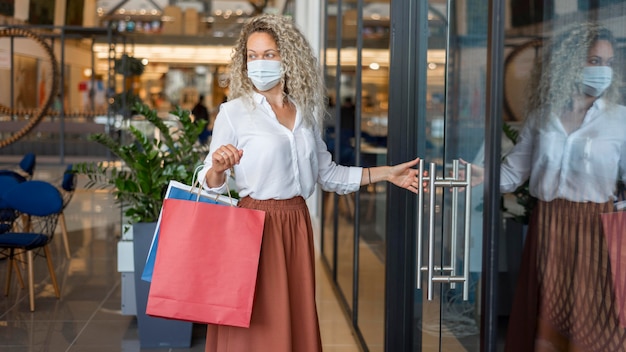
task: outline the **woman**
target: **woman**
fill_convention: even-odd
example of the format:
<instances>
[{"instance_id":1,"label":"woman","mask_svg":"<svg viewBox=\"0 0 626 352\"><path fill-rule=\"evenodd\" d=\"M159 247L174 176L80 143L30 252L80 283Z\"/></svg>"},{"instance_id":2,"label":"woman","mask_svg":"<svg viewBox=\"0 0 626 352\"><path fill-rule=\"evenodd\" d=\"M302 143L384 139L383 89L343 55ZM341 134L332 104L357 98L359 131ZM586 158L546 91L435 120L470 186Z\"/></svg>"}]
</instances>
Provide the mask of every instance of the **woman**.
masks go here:
<instances>
[{"instance_id":1,"label":"woman","mask_svg":"<svg viewBox=\"0 0 626 352\"><path fill-rule=\"evenodd\" d=\"M615 39L609 30L597 24L585 23L572 27L556 38L539 59L533 72L527 119L517 143L501 167L501 192L512 192L528 179L530 194L538 199L533 213L525 246L521 271L508 330L506 351L626 351L626 332L620 325L612 283L610 264L599 213L612 212L617 180L626 180L626 108L617 104L620 79L613 67Z\"/></svg>"},{"instance_id":2,"label":"woman","mask_svg":"<svg viewBox=\"0 0 626 352\"><path fill-rule=\"evenodd\" d=\"M221 105L214 127L209 153L199 177L205 181L205 187L220 192L225 191L226 182L233 167L241 206L267 211L251 324L249 329L210 325L207 331L206 351L246 352L251 351L292 352L322 351L315 302L315 286L313 234L305 199L312 194L318 182L324 190L344 194L357 191L360 186L385 180L416 193L418 185L417 170L413 169L419 159L398 165L367 168L338 166L332 161L320 133L325 105L325 92L319 65L309 44L288 18L270 15L261 15L250 20L243 28L232 56L229 101Z\"/></svg>"}]
</instances>

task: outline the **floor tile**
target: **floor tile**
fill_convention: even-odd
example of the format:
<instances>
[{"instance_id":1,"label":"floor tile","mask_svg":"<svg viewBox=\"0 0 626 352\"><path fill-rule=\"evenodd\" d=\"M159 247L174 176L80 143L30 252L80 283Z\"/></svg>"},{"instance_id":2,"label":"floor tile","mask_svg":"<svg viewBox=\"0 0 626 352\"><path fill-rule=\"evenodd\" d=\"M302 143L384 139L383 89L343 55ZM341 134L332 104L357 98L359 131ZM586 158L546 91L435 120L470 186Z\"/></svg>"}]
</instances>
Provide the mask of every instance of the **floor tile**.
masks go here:
<instances>
[{"instance_id":1,"label":"floor tile","mask_svg":"<svg viewBox=\"0 0 626 352\"><path fill-rule=\"evenodd\" d=\"M57 299L54 294L44 258L35 258L35 311L30 313L27 289L19 289L15 274L9 296L0 296L0 352L68 351L89 352L135 352L140 350L136 317L121 314L121 277L117 269L117 243L121 235L120 213L110 192L83 189L86 180L79 178L78 188L70 204L65 210L71 258L66 258L59 226L50 247L62 298ZM347 352L360 351L323 266L317 263L317 299L324 352ZM60 180L65 167L51 163L37 166L34 178L56 183ZM193 327L192 346L186 349L161 349L169 352L204 351L205 326L196 323ZM6 276L6 260L0 259L0 280L3 289ZM0 169L11 166L0 158Z\"/></svg>"}]
</instances>

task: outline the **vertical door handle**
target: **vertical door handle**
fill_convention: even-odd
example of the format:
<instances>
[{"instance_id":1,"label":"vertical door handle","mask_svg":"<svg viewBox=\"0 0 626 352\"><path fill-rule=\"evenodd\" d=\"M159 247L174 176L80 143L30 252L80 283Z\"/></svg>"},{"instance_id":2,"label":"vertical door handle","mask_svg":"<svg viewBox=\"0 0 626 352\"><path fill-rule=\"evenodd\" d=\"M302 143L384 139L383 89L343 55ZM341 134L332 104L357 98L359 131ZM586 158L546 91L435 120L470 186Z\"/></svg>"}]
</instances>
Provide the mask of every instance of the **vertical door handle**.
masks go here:
<instances>
[{"instance_id":1,"label":"vertical door handle","mask_svg":"<svg viewBox=\"0 0 626 352\"><path fill-rule=\"evenodd\" d=\"M470 237L471 201L471 164L465 164L465 180L459 180L459 164L457 159L453 163L453 178L436 178L436 163L430 163L428 176L424 178L424 162L420 159L419 166L419 176L420 192L418 192L417 227L417 258L416 262L417 270L416 285L417 289L421 289L422 272L427 271L428 278L427 299L433 301L434 282L449 283L453 289L456 283L463 283L463 300L469 300L469 259ZM435 246L435 215L436 191L437 187L446 188L452 188L451 233L451 263L448 267L443 265L436 267L434 262L435 258L434 252ZM464 246L463 276L456 276L456 261L458 237L457 233L458 221L459 192L458 188L465 188L465 218L463 236ZM424 193L422 188L425 181L428 183L429 201L428 238L428 252L427 265L423 267L423 229ZM449 272L449 275L435 275L435 269L441 272Z\"/></svg>"},{"instance_id":2,"label":"vertical door handle","mask_svg":"<svg viewBox=\"0 0 626 352\"><path fill-rule=\"evenodd\" d=\"M459 192L458 187L453 187L452 190L451 213L451 222L450 226L451 236L451 251L450 258L451 262L449 266L450 274L451 276L455 276L456 272L456 258L457 254L458 226L458 214ZM458 180L459 176L459 160L453 160L452 180ZM456 283L452 282L450 286L452 289L456 289Z\"/></svg>"},{"instance_id":3,"label":"vertical door handle","mask_svg":"<svg viewBox=\"0 0 626 352\"><path fill-rule=\"evenodd\" d=\"M416 281L416 288L421 290L422 270L422 262L423 258L422 254L423 236L423 221L424 191L423 187L424 179L424 160L420 158L419 165L419 177L418 175L419 183L417 217L417 253L416 270L417 274Z\"/></svg>"},{"instance_id":4,"label":"vertical door handle","mask_svg":"<svg viewBox=\"0 0 626 352\"><path fill-rule=\"evenodd\" d=\"M436 180L436 168L435 163L430 163L429 172L429 221L428 226L429 230L428 261L428 285L427 294L428 300L433 300L434 276L434 243L435 231L434 227L435 223L435 214Z\"/></svg>"},{"instance_id":5,"label":"vertical door handle","mask_svg":"<svg viewBox=\"0 0 626 352\"><path fill-rule=\"evenodd\" d=\"M463 278L464 276L463 300L467 301L469 298L470 270L470 251L471 229L471 205L472 194L471 179L472 177L471 164L467 162L465 170L465 180L466 184L465 189L465 210L464 243L464 261L463 265L464 273Z\"/></svg>"}]
</instances>

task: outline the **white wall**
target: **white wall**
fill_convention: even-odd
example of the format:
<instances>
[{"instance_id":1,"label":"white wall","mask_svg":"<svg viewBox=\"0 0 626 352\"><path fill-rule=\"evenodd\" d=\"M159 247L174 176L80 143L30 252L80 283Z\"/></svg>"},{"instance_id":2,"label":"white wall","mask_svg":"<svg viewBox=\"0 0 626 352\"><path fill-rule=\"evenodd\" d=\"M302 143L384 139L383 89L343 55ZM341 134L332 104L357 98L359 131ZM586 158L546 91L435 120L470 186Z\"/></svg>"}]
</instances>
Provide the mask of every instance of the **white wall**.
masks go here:
<instances>
[{"instance_id":1,"label":"white wall","mask_svg":"<svg viewBox=\"0 0 626 352\"><path fill-rule=\"evenodd\" d=\"M314 52L318 53L320 52L323 24L323 19L321 18L322 8L323 4L321 0L296 0L295 13L294 18L296 23L300 29L307 38L313 48Z\"/></svg>"}]
</instances>

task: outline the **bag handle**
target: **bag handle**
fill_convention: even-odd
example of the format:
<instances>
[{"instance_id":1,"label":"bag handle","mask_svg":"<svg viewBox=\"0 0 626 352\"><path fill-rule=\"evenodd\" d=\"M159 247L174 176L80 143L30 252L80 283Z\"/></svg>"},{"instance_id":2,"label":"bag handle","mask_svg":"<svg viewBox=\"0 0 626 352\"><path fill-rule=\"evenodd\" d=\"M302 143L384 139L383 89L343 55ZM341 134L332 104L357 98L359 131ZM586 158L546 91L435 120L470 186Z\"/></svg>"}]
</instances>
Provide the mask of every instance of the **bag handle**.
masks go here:
<instances>
[{"instance_id":1,"label":"bag handle","mask_svg":"<svg viewBox=\"0 0 626 352\"><path fill-rule=\"evenodd\" d=\"M201 194L202 186L203 188L202 183L199 178L197 180L196 177L201 168L205 166L202 164L195 167L194 174L193 173L191 187L192 185L192 192L196 192L196 202L200 200L199 199ZM230 204L230 206L234 206L233 201L227 179L225 183L226 184L227 192ZM214 200L217 201L220 195L216 193L215 198Z\"/></svg>"}]
</instances>

